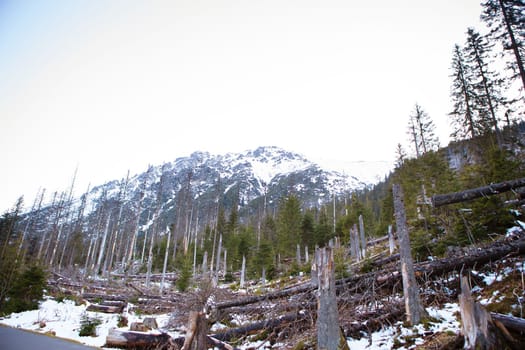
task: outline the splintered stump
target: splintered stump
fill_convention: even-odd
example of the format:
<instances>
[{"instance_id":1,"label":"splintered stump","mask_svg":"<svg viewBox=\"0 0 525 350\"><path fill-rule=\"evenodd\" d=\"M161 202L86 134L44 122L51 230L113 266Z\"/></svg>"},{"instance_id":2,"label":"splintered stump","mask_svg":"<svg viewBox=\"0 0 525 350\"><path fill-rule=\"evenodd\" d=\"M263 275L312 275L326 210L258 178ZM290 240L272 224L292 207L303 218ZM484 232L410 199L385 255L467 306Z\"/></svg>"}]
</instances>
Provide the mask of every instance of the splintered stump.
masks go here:
<instances>
[{"instance_id":1,"label":"splintered stump","mask_svg":"<svg viewBox=\"0 0 525 350\"><path fill-rule=\"evenodd\" d=\"M207 331L207 324L206 317L203 312L191 311L189 318L188 330L185 339L183 349L186 350L196 350L207 349L208 342Z\"/></svg>"},{"instance_id":2,"label":"splintered stump","mask_svg":"<svg viewBox=\"0 0 525 350\"><path fill-rule=\"evenodd\" d=\"M317 324L317 349L335 350L344 349L349 349L345 338L342 332L339 324L338 305L337 306L335 279L334 275L335 267L334 269L333 251L329 248L324 248L316 252L316 269L318 276L318 301Z\"/></svg>"},{"instance_id":3,"label":"splintered stump","mask_svg":"<svg viewBox=\"0 0 525 350\"><path fill-rule=\"evenodd\" d=\"M490 350L513 349L518 349L518 345L506 328L500 321L494 320L489 312L478 303L472 297L468 280L466 276L461 276L461 293L459 297L460 311L462 322L462 330L465 341L465 349L480 349Z\"/></svg>"}]
</instances>

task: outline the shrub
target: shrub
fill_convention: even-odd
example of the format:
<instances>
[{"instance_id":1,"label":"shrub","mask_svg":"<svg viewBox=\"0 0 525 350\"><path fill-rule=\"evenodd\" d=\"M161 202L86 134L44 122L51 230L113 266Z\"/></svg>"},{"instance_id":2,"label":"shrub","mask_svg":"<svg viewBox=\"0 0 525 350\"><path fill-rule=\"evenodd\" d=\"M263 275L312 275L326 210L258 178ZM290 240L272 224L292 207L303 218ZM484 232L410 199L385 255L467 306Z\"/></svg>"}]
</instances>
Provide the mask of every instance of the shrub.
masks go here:
<instances>
[{"instance_id":1,"label":"shrub","mask_svg":"<svg viewBox=\"0 0 525 350\"><path fill-rule=\"evenodd\" d=\"M91 318L87 316L88 315L84 313L81 318L81 320L79 332L79 336L96 336L96 327L102 323L100 319L96 318Z\"/></svg>"},{"instance_id":2,"label":"shrub","mask_svg":"<svg viewBox=\"0 0 525 350\"><path fill-rule=\"evenodd\" d=\"M28 310L38 309L38 304L43 298L44 290L46 286L46 273L42 267L34 265L27 268L21 273L16 276L8 293L9 299L6 304L5 310L9 313L15 312L16 313Z\"/></svg>"}]
</instances>

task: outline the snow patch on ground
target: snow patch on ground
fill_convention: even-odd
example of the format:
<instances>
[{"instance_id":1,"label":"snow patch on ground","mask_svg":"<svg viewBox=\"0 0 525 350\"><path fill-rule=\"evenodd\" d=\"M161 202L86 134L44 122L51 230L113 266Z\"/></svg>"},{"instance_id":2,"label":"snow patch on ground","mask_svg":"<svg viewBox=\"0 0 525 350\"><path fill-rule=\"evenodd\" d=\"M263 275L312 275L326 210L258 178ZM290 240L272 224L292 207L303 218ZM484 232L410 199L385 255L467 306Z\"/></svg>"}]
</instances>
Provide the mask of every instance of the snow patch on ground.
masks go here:
<instances>
[{"instance_id":1,"label":"snow patch on ground","mask_svg":"<svg viewBox=\"0 0 525 350\"><path fill-rule=\"evenodd\" d=\"M74 301L70 300L65 300L62 302L58 302L52 299L48 299L40 303L39 309L12 314L4 318L0 318L0 323L11 327L24 329L34 331L41 333L54 332L57 337L70 339L89 346L103 347L109 330L117 327L119 314L108 314L96 312L86 311L87 305L75 305ZM100 320L101 324L96 329L97 337L85 336L79 336L79 332L81 325L81 321L83 317ZM154 316L161 331L167 325L169 318L168 314ZM135 322L140 322L144 318L135 314L125 312L124 314L128 319L128 324ZM173 336L180 336L180 334L169 333ZM120 329L127 330L128 326Z\"/></svg>"},{"instance_id":2,"label":"snow patch on ground","mask_svg":"<svg viewBox=\"0 0 525 350\"><path fill-rule=\"evenodd\" d=\"M52 299L48 299L40 303L40 309L13 314L8 317L0 319L0 323L12 327L35 331L40 333L55 332L57 337L71 339L90 346L103 347L109 330L117 327L119 315L86 311L87 305L76 305L71 299L58 302ZM459 332L460 325L456 318L455 313L459 312L458 304L445 304L444 309L427 308L427 312L436 321L430 323L426 328L422 325L406 328L399 322L380 331L372 333L371 336L359 339L348 338L348 344L352 350L383 350L392 349L394 341L403 344L405 337L416 338L416 344L422 344L424 333L446 331ZM78 335L82 317L98 318L102 322L97 328L97 337L82 337ZM170 332L166 329L169 319L168 313L161 315L155 315L160 330L155 332L165 331L175 338L184 335L177 332ZM242 345L240 349L251 348L266 348L270 345L263 340ZM128 318L128 324L142 321L143 317L132 313L124 313ZM211 330L219 330L225 326L215 325ZM45 323L44 327L40 327L40 323ZM127 331L127 327L121 329ZM403 346L398 349L405 349Z\"/></svg>"},{"instance_id":3,"label":"snow patch on ground","mask_svg":"<svg viewBox=\"0 0 525 350\"><path fill-rule=\"evenodd\" d=\"M409 328L403 327L401 321L395 324L373 333L367 338L356 339L348 338L347 342L351 350L388 350L392 349L395 341L402 344L404 343L404 339L408 337L415 338L415 344L421 344L424 342L423 337L424 334L430 332L437 333L435 332L451 331L458 334L460 329L460 324L456 318L455 314L459 311L459 305L455 303L444 304L444 309L439 309L431 307L426 309L430 317L436 320L436 322L430 322L426 329L422 324ZM401 346L396 349L407 349L409 348Z\"/></svg>"}]
</instances>

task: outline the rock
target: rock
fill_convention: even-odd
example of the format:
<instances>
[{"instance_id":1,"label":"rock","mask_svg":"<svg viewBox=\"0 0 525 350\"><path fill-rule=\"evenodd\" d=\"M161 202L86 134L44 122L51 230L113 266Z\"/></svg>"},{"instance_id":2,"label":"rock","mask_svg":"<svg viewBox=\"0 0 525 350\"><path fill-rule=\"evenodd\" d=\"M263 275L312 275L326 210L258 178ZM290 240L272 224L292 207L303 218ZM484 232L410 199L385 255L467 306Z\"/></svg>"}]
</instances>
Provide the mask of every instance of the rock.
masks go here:
<instances>
[{"instance_id":1,"label":"rock","mask_svg":"<svg viewBox=\"0 0 525 350\"><path fill-rule=\"evenodd\" d=\"M130 331L147 332L152 329L147 327L144 323L140 322L132 322L130 325Z\"/></svg>"},{"instance_id":2,"label":"rock","mask_svg":"<svg viewBox=\"0 0 525 350\"><path fill-rule=\"evenodd\" d=\"M146 317L143 322L145 326L149 328L150 329L158 329L158 325L156 321L156 318L152 317Z\"/></svg>"}]
</instances>

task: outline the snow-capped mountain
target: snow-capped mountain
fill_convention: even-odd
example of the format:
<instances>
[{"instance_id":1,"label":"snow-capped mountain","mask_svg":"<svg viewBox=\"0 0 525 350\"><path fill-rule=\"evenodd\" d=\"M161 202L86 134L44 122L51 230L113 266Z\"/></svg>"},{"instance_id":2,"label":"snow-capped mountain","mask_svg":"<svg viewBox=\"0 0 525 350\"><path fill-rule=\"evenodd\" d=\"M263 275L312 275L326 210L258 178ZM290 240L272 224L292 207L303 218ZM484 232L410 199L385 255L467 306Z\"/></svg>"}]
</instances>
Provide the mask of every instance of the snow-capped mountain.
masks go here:
<instances>
[{"instance_id":1,"label":"snow-capped mountain","mask_svg":"<svg viewBox=\"0 0 525 350\"><path fill-rule=\"evenodd\" d=\"M76 200L73 211L80 213L68 217L84 217L83 223L87 231L92 231L95 224L100 228L105 223L113 225L123 225L134 231L138 226L145 228L154 222L165 227L171 224L194 222L204 225L215 220L219 204L227 214L236 206L241 217L246 219L253 215L261 216L266 212L275 212L280 200L294 193L304 208L317 207L337 197L378 182L393 168L388 162L361 162L332 164L333 168L308 160L304 156L276 147L261 147L241 153L233 153L214 155L207 152L194 152L190 156L177 158L172 162L150 167L147 171L125 179L113 180L95 187ZM49 206L47 210L56 210L58 203L53 206Z\"/></svg>"}]
</instances>

